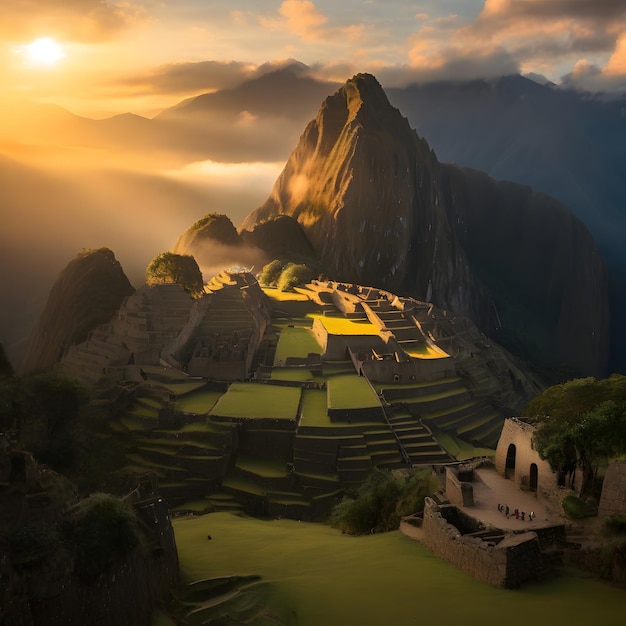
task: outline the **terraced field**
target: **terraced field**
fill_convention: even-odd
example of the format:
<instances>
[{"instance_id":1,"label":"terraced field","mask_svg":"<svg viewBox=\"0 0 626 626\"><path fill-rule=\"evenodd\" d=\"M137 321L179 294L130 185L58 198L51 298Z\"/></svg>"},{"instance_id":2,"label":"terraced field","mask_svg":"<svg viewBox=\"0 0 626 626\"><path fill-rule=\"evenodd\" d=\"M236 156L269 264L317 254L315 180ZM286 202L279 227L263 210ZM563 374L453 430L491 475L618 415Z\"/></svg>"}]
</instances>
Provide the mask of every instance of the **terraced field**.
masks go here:
<instances>
[{"instance_id":1,"label":"terraced field","mask_svg":"<svg viewBox=\"0 0 626 626\"><path fill-rule=\"evenodd\" d=\"M415 322L413 305L407 315L378 290L364 289L335 297L347 314L336 308L327 286L320 284L289 293L267 290L274 312L257 358L253 380L214 384L174 369L155 366L127 367L126 378L138 385L132 404L121 419L111 425L112 432L130 437L126 444L127 472L156 471L168 496L184 510L244 510L260 515L320 518L348 487L359 484L374 467L395 468L446 463L493 454L504 417L491 398L500 390L490 362L478 356L459 359L458 376L449 370L428 380L376 383L356 374L355 353L332 349L338 360L329 360L311 330L317 319L331 332L344 336L364 354L362 345L379 332L373 320L395 337L397 354L374 354L387 367L403 366L412 359L449 358L446 351L435 346ZM252 319L236 288L222 292L204 321L202 332L231 332ZM224 274L214 280L213 289L225 289L229 277ZM379 338L375 350L387 347ZM429 317L423 324L434 329ZM387 374L387 381L400 378Z\"/></svg>"}]
</instances>

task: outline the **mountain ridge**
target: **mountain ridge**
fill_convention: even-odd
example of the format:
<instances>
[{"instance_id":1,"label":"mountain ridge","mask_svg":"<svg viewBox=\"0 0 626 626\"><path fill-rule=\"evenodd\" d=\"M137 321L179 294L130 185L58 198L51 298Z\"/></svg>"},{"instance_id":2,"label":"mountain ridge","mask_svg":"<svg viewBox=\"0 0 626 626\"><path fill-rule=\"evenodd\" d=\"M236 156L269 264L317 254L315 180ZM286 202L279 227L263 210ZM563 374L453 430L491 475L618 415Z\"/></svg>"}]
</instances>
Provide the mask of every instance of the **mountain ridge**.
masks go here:
<instances>
[{"instance_id":1,"label":"mountain ridge","mask_svg":"<svg viewBox=\"0 0 626 626\"><path fill-rule=\"evenodd\" d=\"M417 297L473 319L486 334L508 338L502 327L529 351L526 356L547 362L564 362L579 372L598 374L605 370L608 352L608 281L602 259L581 222L563 205L548 196L529 193L529 188L515 183L499 183L481 174L440 163L426 141L418 136L398 110L392 107L378 81L372 75L358 74L323 103L316 117L306 128L266 202L243 221L241 230L252 230L257 223L282 214L296 218L323 265L339 280L368 284ZM465 229L461 221L470 219L472 207L481 208L481 202L487 202L480 227L490 233L484 244L493 251L489 263L493 269L508 256L502 241L528 254L543 227L558 244L551 248L544 238L533 262L528 261L528 278L518 266L515 278L524 281L524 289L510 287L502 273L486 282L477 270L477 249L469 260L470 240L460 245ZM528 219L523 232L512 238L502 217L508 204L516 205ZM547 281L555 287L549 312L527 304L544 297ZM573 303L594 293L596 305L577 309ZM475 194L471 208L462 201L463 188ZM504 266L514 269L518 261L511 257ZM543 275L542 265L551 269L549 278ZM568 271L576 270L576 279L568 279ZM496 310L507 302L506 315ZM577 233L559 239L559 232ZM567 260L577 255L576 263ZM591 329L581 335L581 328Z\"/></svg>"}]
</instances>

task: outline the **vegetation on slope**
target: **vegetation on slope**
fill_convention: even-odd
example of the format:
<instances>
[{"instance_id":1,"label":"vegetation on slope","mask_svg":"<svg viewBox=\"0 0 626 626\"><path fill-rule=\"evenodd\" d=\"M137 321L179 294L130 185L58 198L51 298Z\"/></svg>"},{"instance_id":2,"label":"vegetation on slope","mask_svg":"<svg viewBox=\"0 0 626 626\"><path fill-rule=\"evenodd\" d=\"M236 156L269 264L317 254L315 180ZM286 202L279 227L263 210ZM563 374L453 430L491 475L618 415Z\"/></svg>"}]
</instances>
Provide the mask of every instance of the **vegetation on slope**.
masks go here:
<instances>
[{"instance_id":1,"label":"vegetation on slope","mask_svg":"<svg viewBox=\"0 0 626 626\"><path fill-rule=\"evenodd\" d=\"M423 510L425 497L437 490L438 486L430 470L425 469L412 472L407 478L402 472L377 469L369 475L368 479L359 487L354 497L345 496L332 510L329 522L331 526L340 530L344 533L355 535L393 530L398 528L402 517Z\"/></svg>"}]
</instances>

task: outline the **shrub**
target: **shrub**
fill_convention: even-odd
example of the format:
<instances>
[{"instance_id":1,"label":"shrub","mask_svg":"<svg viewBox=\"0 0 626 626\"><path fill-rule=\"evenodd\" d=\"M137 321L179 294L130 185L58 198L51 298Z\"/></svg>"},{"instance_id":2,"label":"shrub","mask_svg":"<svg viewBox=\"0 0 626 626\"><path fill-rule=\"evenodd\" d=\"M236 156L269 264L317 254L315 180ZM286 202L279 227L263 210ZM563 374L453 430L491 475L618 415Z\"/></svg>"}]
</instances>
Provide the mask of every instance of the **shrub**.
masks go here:
<instances>
[{"instance_id":1,"label":"shrub","mask_svg":"<svg viewBox=\"0 0 626 626\"><path fill-rule=\"evenodd\" d=\"M98 493L90 496L77 505L72 521L67 531L68 543L74 548L76 560L75 568L78 575L82 580L87 581L95 579L115 561L127 555L139 545L141 536L137 519L133 511L122 501L108 494Z\"/></svg>"},{"instance_id":2,"label":"shrub","mask_svg":"<svg viewBox=\"0 0 626 626\"><path fill-rule=\"evenodd\" d=\"M297 286L302 285L312 280L314 275L313 271L307 266L303 264L297 264L289 263L284 268L277 283L277 288L281 291L287 291L292 289Z\"/></svg>"},{"instance_id":3,"label":"shrub","mask_svg":"<svg viewBox=\"0 0 626 626\"><path fill-rule=\"evenodd\" d=\"M606 535L615 536L626 536L626 514L613 514L605 519L603 523L603 530Z\"/></svg>"},{"instance_id":4,"label":"shrub","mask_svg":"<svg viewBox=\"0 0 626 626\"><path fill-rule=\"evenodd\" d=\"M282 261L275 259L263 267L259 277L259 283L269 286L276 286L277 282L279 279L284 265Z\"/></svg>"},{"instance_id":5,"label":"shrub","mask_svg":"<svg viewBox=\"0 0 626 626\"><path fill-rule=\"evenodd\" d=\"M567 517L571 519L578 519L593 516L597 514L597 506L594 504L588 503L573 495L566 495L561 504L564 512Z\"/></svg>"},{"instance_id":6,"label":"shrub","mask_svg":"<svg viewBox=\"0 0 626 626\"><path fill-rule=\"evenodd\" d=\"M419 470L405 477L402 473L376 469L359 488L355 498L345 497L332 509L328 524L348 534L361 534L373 532L381 532L397 529L403 516L423 510L425 497L438 489L429 470Z\"/></svg>"}]
</instances>

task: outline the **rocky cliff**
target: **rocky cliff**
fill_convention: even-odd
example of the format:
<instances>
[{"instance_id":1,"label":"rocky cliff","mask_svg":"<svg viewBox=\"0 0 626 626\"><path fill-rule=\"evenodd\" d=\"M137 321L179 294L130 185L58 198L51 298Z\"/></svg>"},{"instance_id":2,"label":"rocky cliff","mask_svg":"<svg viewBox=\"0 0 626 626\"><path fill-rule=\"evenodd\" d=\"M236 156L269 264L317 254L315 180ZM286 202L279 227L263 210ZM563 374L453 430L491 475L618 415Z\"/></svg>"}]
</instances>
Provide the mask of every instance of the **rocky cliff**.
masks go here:
<instances>
[{"instance_id":1,"label":"rocky cliff","mask_svg":"<svg viewBox=\"0 0 626 626\"><path fill-rule=\"evenodd\" d=\"M46 305L31 336L29 348L22 367L23 372L49 368L60 360L65 350L71 345L85 340L90 330L110 320L126 297L135 291L112 251L106 248L102 248L81 253L67 265L51 289Z\"/></svg>"},{"instance_id":2,"label":"rocky cliff","mask_svg":"<svg viewBox=\"0 0 626 626\"><path fill-rule=\"evenodd\" d=\"M249 231L263 221L283 214L296 219L323 265L337 279L372 285L413 296L472 318L487 334L496 334L521 354L543 364L563 364L581 373L602 374L607 358L608 301L604 266L591 237L568 209L545 195L532 194L527 187L499 183L473 172L440 164L433 152L389 101L373 75L357 75L324 101L316 118L309 123L276 183L268 200L244 220L242 228ZM505 306L516 315L501 315L499 309Z\"/></svg>"}]
</instances>

